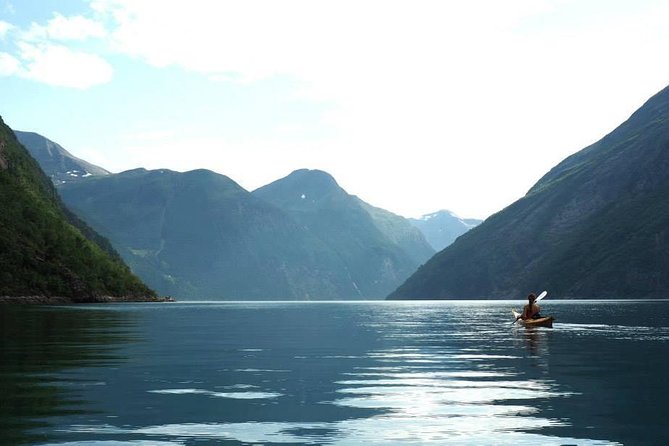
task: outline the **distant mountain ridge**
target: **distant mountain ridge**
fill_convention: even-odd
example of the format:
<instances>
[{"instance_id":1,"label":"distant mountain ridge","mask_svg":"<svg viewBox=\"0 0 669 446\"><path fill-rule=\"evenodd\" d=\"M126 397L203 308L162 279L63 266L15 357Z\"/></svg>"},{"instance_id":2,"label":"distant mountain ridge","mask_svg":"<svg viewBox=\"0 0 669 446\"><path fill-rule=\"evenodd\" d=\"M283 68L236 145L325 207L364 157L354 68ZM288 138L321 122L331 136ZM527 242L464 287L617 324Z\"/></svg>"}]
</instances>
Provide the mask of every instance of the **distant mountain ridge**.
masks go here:
<instances>
[{"instance_id":1,"label":"distant mountain ridge","mask_svg":"<svg viewBox=\"0 0 669 446\"><path fill-rule=\"evenodd\" d=\"M184 299L261 300L318 300L383 298L434 253L420 233L402 218L371 206L343 191L329 174L308 172L297 196L276 194L279 206L265 199L262 192L251 194L229 178L203 169L182 173L166 170L135 170L60 184L59 190L65 202L90 224L110 239L123 258L141 278L161 293ZM314 205L324 214L312 214ZM291 183L280 179L273 186ZM319 218L327 214L327 224Z\"/></svg>"},{"instance_id":2,"label":"distant mountain ridge","mask_svg":"<svg viewBox=\"0 0 669 446\"><path fill-rule=\"evenodd\" d=\"M22 145L28 149L30 153L38 162L40 166L56 185L67 182L75 181L79 179L91 176L99 176L110 175L109 171L74 156L66 150L60 145L39 134L32 132L15 131L14 132Z\"/></svg>"},{"instance_id":3,"label":"distant mountain ridge","mask_svg":"<svg viewBox=\"0 0 669 446\"><path fill-rule=\"evenodd\" d=\"M467 233L424 265L389 297L401 299L517 298L532 290L549 289L553 297L589 297L612 298L667 297L669 293L669 208L666 199L669 193L669 86L651 98L625 122L601 140L564 160L552 169L522 198Z\"/></svg>"},{"instance_id":4,"label":"distant mountain ridge","mask_svg":"<svg viewBox=\"0 0 669 446\"><path fill-rule=\"evenodd\" d=\"M434 253L422 234L404 218L370 205L343 190L330 174L323 171L300 169L281 179L255 190L253 194L285 211L330 247L344 262L361 296L367 298L382 298L406 278Z\"/></svg>"},{"instance_id":5,"label":"distant mountain ridge","mask_svg":"<svg viewBox=\"0 0 669 446\"><path fill-rule=\"evenodd\" d=\"M355 298L356 291L340 260L315 237L280 210L255 197L228 177L203 169L182 173L162 169L151 171L136 169L104 177L92 177L80 182L62 184L60 190L65 202L110 239L134 271L160 292L184 299L281 300L301 300Z\"/></svg>"},{"instance_id":6,"label":"distant mountain ridge","mask_svg":"<svg viewBox=\"0 0 669 446\"><path fill-rule=\"evenodd\" d=\"M11 297L26 302L37 297L51 298L56 297L82 302L88 302L107 297L151 299L156 294L144 285L120 260L109 244L65 208L51 182L8 127L0 120L0 201L2 208L0 215L0 297Z\"/></svg>"},{"instance_id":7,"label":"distant mountain ridge","mask_svg":"<svg viewBox=\"0 0 669 446\"><path fill-rule=\"evenodd\" d=\"M447 210L441 210L436 212L424 215L418 219L410 218L409 220L412 225L420 230L424 234L427 241L437 252L442 250L454 242L458 237L476 226L482 222L482 220L470 218L464 219Z\"/></svg>"}]
</instances>

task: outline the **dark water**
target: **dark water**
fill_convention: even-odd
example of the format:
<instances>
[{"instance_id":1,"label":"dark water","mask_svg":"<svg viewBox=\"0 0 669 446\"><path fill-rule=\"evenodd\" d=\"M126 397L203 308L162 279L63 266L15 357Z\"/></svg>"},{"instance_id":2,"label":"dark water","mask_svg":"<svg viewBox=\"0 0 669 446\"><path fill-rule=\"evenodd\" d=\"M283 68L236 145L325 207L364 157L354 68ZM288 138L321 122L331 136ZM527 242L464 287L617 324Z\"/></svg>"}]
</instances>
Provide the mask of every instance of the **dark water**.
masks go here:
<instances>
[{"instance_id":1,"label":"dark water","mask_svg":"<svg viewBox=\"0 0 669 446\"><path fill-rule=\"evenodd\" d=\"M140 304L57 308L0 308L0 444L135 445L265 444L391 445L396 444L669 445L669 302L544 302L541 307L558 318L553 329L511 327L510 307L521 302L229 303Z\"/></svg>"}]
</instances>

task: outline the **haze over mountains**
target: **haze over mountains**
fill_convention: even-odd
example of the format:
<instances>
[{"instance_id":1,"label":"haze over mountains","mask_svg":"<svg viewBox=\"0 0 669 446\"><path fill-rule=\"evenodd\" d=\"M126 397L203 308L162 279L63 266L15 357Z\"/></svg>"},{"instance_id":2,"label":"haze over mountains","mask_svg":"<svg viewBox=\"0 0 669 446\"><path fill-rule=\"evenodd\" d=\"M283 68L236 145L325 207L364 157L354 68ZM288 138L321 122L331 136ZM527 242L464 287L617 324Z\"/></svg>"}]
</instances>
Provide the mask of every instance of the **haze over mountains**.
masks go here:
<instances>
[{"instance_id":1,"label":"haze over mountains","mask_svg":"<svg viewBox=\"0 0 669 446\"><path fill-rule=\"evenodd\" d=\"M356 296L355 288L345 273L342 262L316 238L278 209L255 197L227 177L205 170L180 173L167 170L150 171L137 169L118 174L64 184L60 188L64 201L109 238L134 271L159 292L185 299L331 299Z\"/></svg>"},{"instance_id":2,"label":"haze over mountains","mask_svg":"<svg viewBox=\"0 0 669 446\"><path fill-rule=\"evenodd\" d=\"M250 193L229 178L204 169L181 173L165 170L133 170L115 175L73 157L61 147L33 133L17 133L52 177L67 205L109 240L135 273L162 294L199 299L372 299L387 296L392 299L420 299L519 298L534 290L549 289L552 297L666 297L669 293L669 208L665 198L669 192L669 87L658 93L613 132L555 166L522 198L483 222L459 219L445 210L411 221L372 206L343 190L327 172L302 169ZM81 230L103 247L109 245L82 223ZM0 156L0 168L6 170L9 158Z\"/></svg>"},{"instance_id":3,"label":"haze over mountains","mask_svg":"<svg viewBox=\"0 0 669 446\"><path fill-rule=\"evenodd\" d=\"M447 210L441 210L433 213L424 215L418 219L410 218L409 220L411 224L420 230L425 236L427 241L436 251L440 251L454 242L457 238L482 222L480 219L464 219Z\"/></svg>"},{"instance_id":4,"label":"haze over mountains","mask_svg":"<svg viewBox=\"0 0 669 446\"><path fill-rule=\"evenodd\" d=\"M415 271L418 266L432 256L435 252L429 245L420 231L412 227L406 219L368 204L343 190L330 175L322 171L302 169L294 172L286 177L256 190L253 194L281 209L321 240L342 259L360 297L380 297L384 296Z\"/></svg>"},{"instance_id":5,"label":"haze over mountains","mask_svg":"<svg viewBox=\"0 0 669 446\"><path fill-rule=\"evenodd\" d=\"M109 239L134 272L160 293L183 299L376 299L385 297L435 253L423 234L406 219L368 204L343 190L332 176L322 171L301 169L250 194L226 176L203 170L181 173L163 169L151 171L140 169L114 174L75 157L55 142L32 132L17 132L18 137L51 176L68 206ZM433 223L446 224L444 219L434 219Z\"/></svg>"},{"instance_id":6,"label":"haze over mountains","mask_svg":"<svg viewBox=\"0 0 669 446\"><path fill-rule=\"evenodd\" d=\"M669 86L649 100L625 122L601 140L564 160L552 169L522 198L462 236L453 244L436 255L391 295L392 299L520 298L530 291L549 289L552 297L665 297L669 296L669 163Z\"/></svg>"},{"instance_id":7,"label":"haze over mountains","mask_svg":"<svg viewBox=\"0 0 669 446\"><path fill-rule=\"evenodd\" d=\"M181 173L165 170L136 169L118 174L96 176L60 184L59 189L64 201L78 214L109 239L132 269L158 292L184 299L299 300L348 299L379 299L392 291L434 253L420 232L411 226L406 219L373 207L346 193L329 174L319 171L300 170L253 193L246 191L228 177L206 170Z\"/></svg>"}]
</instances>

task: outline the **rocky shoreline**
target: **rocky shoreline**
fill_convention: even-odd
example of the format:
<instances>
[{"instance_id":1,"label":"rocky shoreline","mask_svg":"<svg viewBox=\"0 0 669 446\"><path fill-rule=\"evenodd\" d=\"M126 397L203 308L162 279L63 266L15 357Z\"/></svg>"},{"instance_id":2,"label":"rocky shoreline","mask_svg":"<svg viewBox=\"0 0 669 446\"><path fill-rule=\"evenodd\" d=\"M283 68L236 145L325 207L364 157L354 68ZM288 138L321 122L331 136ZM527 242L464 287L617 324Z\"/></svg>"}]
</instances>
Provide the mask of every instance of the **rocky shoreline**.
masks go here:
<instances>
[{"instance_id":1,"label":"rocky shoreline","mask_svg":"<svg viewBox=\"0 0 669 446\"><path fill-rule=\"evenodd\" d=\"M112 303L123 302L127 303L134 302L175 302L175 298L169 297L131 296L90 296L83 298L76 298L56 296L0 296L0 304L14 304L37 305L57 305L80 304L105 303Z\"/></svg>"}]
</instances>

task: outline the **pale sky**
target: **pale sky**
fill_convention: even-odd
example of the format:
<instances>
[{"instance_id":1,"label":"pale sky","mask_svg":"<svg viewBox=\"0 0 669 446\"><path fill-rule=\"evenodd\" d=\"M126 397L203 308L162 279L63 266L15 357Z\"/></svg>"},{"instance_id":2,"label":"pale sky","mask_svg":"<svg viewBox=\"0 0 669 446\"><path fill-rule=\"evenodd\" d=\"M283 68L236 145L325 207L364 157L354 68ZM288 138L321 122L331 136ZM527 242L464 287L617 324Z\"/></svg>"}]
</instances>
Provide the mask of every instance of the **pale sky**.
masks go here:
<instances>
[{"instance_id":1,"label":"pale sky","mask_svg":"<svg viewBox=\"0 0 669 446\"><path fill-rule=\"evenodd\" d=\"M562 159L603 137L669 82L669 0L443 0L439 1L199 0L0 0L0 115L13 129L37 132L63 145L73 154L114 172L140 167L185 170L205 167L230 177L250 191L300 168L322 169L332 174L343 188L371 204L407 217L448 208L463 217L485 218L523 196L540 177Z\"/></svg>"}]
</instances>

